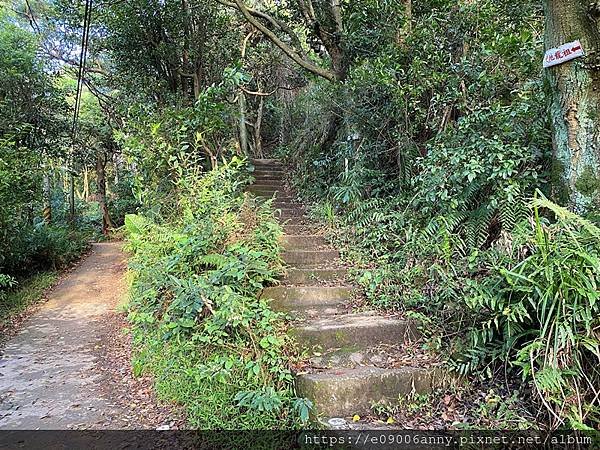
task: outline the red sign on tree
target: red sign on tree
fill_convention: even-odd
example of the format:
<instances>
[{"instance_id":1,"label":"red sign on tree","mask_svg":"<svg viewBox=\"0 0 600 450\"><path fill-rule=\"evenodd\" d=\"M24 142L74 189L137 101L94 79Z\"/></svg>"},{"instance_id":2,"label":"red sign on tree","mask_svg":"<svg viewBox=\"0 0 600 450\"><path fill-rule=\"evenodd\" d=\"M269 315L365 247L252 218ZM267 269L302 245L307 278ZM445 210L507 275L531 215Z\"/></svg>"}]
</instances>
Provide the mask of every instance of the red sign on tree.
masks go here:
<instances>
[{"instance_id":1,"label":"red sign on tree","mask_svg":"<svg viewBox=\"0 0 600 450\"><path fill-rule=\"evenodd\" d=\"M561 64L579 57L584 56L584 52L581 44L579 40L576 41L562 45L562 46L548 50L545 55L543 65L546 68Z\"/></svg>"}]
</instances>

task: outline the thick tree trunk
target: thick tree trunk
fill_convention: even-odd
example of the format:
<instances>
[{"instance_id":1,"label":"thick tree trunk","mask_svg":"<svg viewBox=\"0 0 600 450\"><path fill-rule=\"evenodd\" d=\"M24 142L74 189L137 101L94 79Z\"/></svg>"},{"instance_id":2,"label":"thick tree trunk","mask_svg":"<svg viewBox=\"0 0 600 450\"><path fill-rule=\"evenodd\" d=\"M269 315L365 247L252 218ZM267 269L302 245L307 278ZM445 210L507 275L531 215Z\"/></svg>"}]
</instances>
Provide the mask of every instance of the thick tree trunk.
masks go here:
<instances>
[{"instance_id":1,"label":"thick tree trunk","mask_svg":"<svg viewBox=\"0 0 600 450\"><path fill-rule=\"evenodd\" d=\"M105 175L106 158L103 152L98 152L97 157L96 167L98 191L98 198L99 206L101 211L103 224L102 225L102 230L103 234L108 234L109 229L114 227L113 226L108 209L107 203L106 186L106 173Z\"/></svg>"},{"instance_id":2,"label":"thick tree trunk","mask_svg":"<svg viewBox=\"0 0 600 450\"><path fill-rule=\"evenodd\" d=\"M327 153L332 147L335 143L341 128L343 126L344 122L343 116L344 112L341 108L335 108L330 114L324 136L320 146L321 150L323 154Z\"/></svg>"},{"instance_id":3,"label":"thick tree trunk","mask_svg":"<svg viewBox=\"0 0 600 450\"><path fill-rule=\"evenodd\" d=\"M588 0L545 0L546 27L545 42L546 49L554 48L577 39L581 41L586 56L547 69L547 75L552 91L551 117L553 125L554 174L553 189L555 197L567 204L576 212L585 212L599 199L600 191L600 75L594 62L600 49L600 36L597 20L600 12L596 1Z\"/></svg>"}]
</instances>

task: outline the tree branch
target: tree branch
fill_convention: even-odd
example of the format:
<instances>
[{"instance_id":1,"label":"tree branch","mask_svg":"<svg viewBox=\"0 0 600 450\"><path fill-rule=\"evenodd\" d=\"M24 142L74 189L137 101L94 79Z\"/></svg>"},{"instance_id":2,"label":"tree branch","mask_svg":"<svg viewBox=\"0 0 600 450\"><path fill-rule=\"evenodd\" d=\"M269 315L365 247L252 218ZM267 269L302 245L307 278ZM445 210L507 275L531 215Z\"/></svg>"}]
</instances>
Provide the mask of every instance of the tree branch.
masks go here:
<instances>
[{"instance_id":1,"label":"tree branch","mask_svg":"<svg viewBox=\"0 0 600 450\"><path fill-rule=\"evenodd\" d=\"M242 91L249 95L256 96L260 96L265 97L273 95L279 88L275 88L272 92L268 93L257 91L252 91L245 89L247 88L241 87Z\"/></svg>"},{"instance_id":2,"label":"tree branch","mask_svg":"<svg viewBox=\"0 0 600 450\"><path fill-rule=\"evenodd\" d=\"M76 67L79 65L78 61L73 60L66 57L60 54L57 50L49 48L44 48L42 53L44 53L51 58L55 60L60 61L70 66ZM99 74L105 76L110 76L102 67L98 66L94 67L86 66L85 71L87 73L92 73Z\"/></svg>"},{"instance_id":3,"label":"tree branch","mask_svg":"<svg viewBox=\"0 0 600 450\"><path fill-rule=\"evenodd\" d=\"M253 15L245 4L240 0L234 0L235 5L226 0L215 0L226 6L233 6L243 15L245 19L265 36L289 57L300 66L306 70L314 74L324 78L330 81L337 81L338 78L336 73L322 68L304 59L298 51L281 40L277 35L264 25ZM260 17L264 18L272 23L277 23L277 21L265 13L260 12Z\"/></svg>"},{"instance_id":4,"label":"tree branch","mask_svg":"<svg viewBox=\"0 0 600 450\"><path fill-rule=\"evenodd\" d=\"M313 23L316 22L316 17L313 5L311 0L298 0L300 6L302 10L305 17L309 23Z\"/></svg>"},{"instance_id":5,"label":"tree branch","mask_svg":"<svg viewBox=\"0 0 600 450\"><path fill-rule=\"evenodd\" d=\"M341 8L340 0L331 0L331 9L332 15L334 19L336 30L337 33L341 34L343 31L343 26Z\"/></svg>"},{"instance_id":6,"label":"tree branch","mask_svg":"<svg viewBox=\"0 0 600 450\"><path fill-rule=\"evenodd\" d=\"M274 28L279 29L287 34L291 38L292 43L295 47L296 52L300 54L306 61L307 57L302 48L301 42L297 36L289 26L284 22L273 17L261 11L252 8L246 7L246 8L251 15L257 18L263 19L269 22ZM231 7L237 9L239 9L235 3L227 0L216 0L225 6Z\"/></svg>"}]
</instances>

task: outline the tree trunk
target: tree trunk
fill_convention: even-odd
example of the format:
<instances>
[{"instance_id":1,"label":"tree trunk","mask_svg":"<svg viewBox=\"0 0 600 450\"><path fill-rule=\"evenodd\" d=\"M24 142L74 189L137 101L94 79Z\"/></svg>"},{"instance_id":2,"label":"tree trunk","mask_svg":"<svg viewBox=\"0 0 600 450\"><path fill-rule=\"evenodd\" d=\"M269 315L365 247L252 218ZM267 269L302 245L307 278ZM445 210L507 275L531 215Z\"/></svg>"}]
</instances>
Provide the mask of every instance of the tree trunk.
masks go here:
<instances>
[{"instance_id":1,"label":"tree trunk","mask_svg":"<svg viewBox=\"0 0 600 450\"><path fill-rule=\"evenodd\" d=\"M545 0L546 29L545 38L546 49L554 48L577 39L581 41L586 56L547 69L547 77L552 90L551 117L553 128L553 195L559 200L569 205L572 210L582 213L587 211L598 200L600 192L600 75L592 59L596 60L600 46L600 36L597 20L600 16L597 2L589 0Z\"/></svg>"},{"instance_id":2,"label":"tree trunk","mask_svg":"<svg viewBox=\"0 0 600 450\"><path fill-rule=\"evenodd\" d=\"M248 131L246 125L246 98L243 89L240 89L238 98L239 106L239 122L238 126L239 130L239 142L241 151L243 155L248 155L249 151L248 142ZM240 52L241 60L244 61L246 54L247 46L250 39L253 33L249 33L241 42L241 48Z\"/></svg>"},{"instance_id":3,"label":"tree trunk","mask_svg":"<svg viewBox=\"0 0 600 450\"><path fill-rule=\"evenodd\" d=\"M114 177L114 185L118 187L120 180L119 175L120 165L119 156L116 152L113 156Z\"/></svg>"},{"instance_id":4,"label":"tree trunk","mask_svg":"<svg viewBox=\"0 0 600 450\"><path fill-rule=\"evenodd\" d=\"M336 141L338 135L341 127L343 126L344 122L343 116L344 112L341 108L335 106L330 114L325 132L320 147L322 154L326 154L332 147Z\"/></svg>"},{"instance_id":5,"label":"tree trunk","mask_svg":"<svg viewBox=\"0 0 600 450\"><path fill-rule=\"evenodd\" d=\"M96 167L98 191L98 201L102 216L102 233L106 235L113 226L108 209L106 191L106 173L105 175L106 158L102 151L97 153Z\"/></svg>"},{"instance_id":6,"label":"tree trunk","mask_svg":"<svg viewBox=\"0 0 600 450\"><path fill-rule=\"evenodd\" d=\"M239 97L239 135L240 148L243 155L248 155L248 132L246 126L246 100L244 92L240 90Z\"/></svg>"},{"instance_id":7,"label":"tree trunk","mask_svg":"<svg viewBox=\"0 0 600 450\"><path fill-rule=\"evenodd\" d=\"M74 222L76 218L75 213L76 215L75 208L75 177L72 171L69 175L70 179L69 192L69 221Z\"/></svg>"},{"instance_id":8,"label":"tree trunk","mask_svg":"<svg viewBox=\"0 0 600 450\"><path fill-rule=\"evenodd\" d=\"M52 221L52 206L51 201L52 193L50 177L49 173L45 171L43 178L44 203L43 215L45 223L49 225Z\"/></svg>"},{"instance_id":9,"label":"tree trunk","mask_svg":"<svg viewBox=\"0 0 600 450\"><path fill-rule=\"evenodd\" d=\"M90 195L89 182L89 171L87 167L88 166L84 167L84 177L83 181L84 185L83 192L84 190L84 200L88 203Z\"/></svg>"},{"instance_id":10,"label":"tree trunk","mask_svg":"<svg viewBox=\"0 0 600 450\"><path fill-rule=\"evenodd\" d=\"M261 137L262 129L262 124L264 109L264 97L260 96L259 99L259 107L258 105L256 120L254 130L255 152L256 157L263 158L264 156L262 153L262 135Z\"/></svg>"}]
</instances>

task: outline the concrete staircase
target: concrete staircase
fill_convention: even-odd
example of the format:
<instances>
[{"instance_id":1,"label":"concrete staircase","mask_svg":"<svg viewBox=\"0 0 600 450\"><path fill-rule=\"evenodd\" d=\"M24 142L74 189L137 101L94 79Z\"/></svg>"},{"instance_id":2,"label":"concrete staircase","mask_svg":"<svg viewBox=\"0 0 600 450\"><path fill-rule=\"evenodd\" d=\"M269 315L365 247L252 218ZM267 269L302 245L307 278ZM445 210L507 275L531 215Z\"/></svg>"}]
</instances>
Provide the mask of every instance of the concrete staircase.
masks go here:
<instances>
[{"instance_id":1,"label":"concrete staircase","mask_svg":"<svg viewBox=\"0 0 600 450\"><path fill-rule=\"evenodd\" d=\"M284 185L284 168L278 160L253 160L255 182L247 189L258 196L275 198L273 204L284 227L283 245L284 249L283 257L288 266L287 273L280 286L263 289L263 297L271 299L272 309L290 314L295 320L290 331L307 357L306 370L298 374L296 379L298 395L309 399L314 403L316 412L322 419L351 417L356 414L368 416L374 403L398 401L399 397L415 393L428 393L441 379L441 372L434 368L413 367L409 364L398 365L393 355L401 351L404 346L419 337L414 323L397 316L384 316L371 311L354 312L352 305L357 290L346 280L346 270L341 264L338 251L330 247L316 225L307 218L303 207Z\"/></svg>"}]
</instances>

